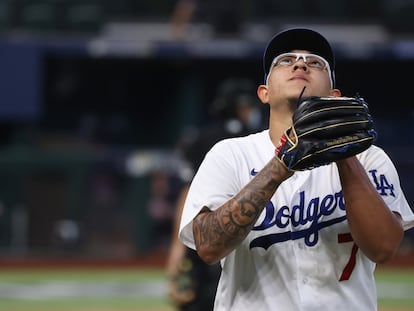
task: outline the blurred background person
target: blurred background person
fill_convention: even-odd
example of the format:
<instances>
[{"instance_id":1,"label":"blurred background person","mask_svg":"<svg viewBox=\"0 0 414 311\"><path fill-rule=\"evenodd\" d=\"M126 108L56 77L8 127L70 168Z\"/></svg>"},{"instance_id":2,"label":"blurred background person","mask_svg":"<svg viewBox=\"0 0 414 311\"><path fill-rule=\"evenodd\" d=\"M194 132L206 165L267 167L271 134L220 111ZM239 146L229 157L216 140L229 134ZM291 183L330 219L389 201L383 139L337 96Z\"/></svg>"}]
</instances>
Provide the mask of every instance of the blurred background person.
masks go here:
<instances>
[{"instance_id":1,"label":"blurred background person","mask_svg":"<svg viewBox=\"0 0 414 311\"><path fill-rule=\"evenodd\" d=\"M223 81L217 88L217 94L211 105L211 112L215 121L203 128L187 132L179 142L178 147L184 159L188 161L194 173L201 163L207 151L217 142L222 139L238 136L243 136L263 127L264 113L263 106L255 98L256 86L250 79L236 78L230 78ZM213 309L214 300L217 284L221 271L220 264L210 265L205 264L198 256L196 252L184 246L178 239L179 221L189 185L187 182L182 189L177 202L174 227L172 233L171 245L167 263L166 270L169 281L168 292L170 300L180 311L208 311Z\"/></svg>"},{"instance_id":2,"label":"blurred background person","mask_svg":"<svg viewBox=\"0 0 414 311\"><path fill-rule=\"evenodd\" d=\"M174 217L174 213L175 209L174 204L174 193L173 188L171 185L172 178L167 170L156 170L150 174L150 198L147 207L152 223L152 245L153 249L162 251L165 248L167 248L170 240L170 234Z\"/></svg>"},{"instance_id":3,"label":"blurred background person","mask_svg":"<svg viewBox=\"0 0 414 311\"><path fill-rule=\"evenodd\" d=\"M241 32L246 15L244 1L239 2L235 5L234 1L229 0L211 1L189 0L178 0L173 11L171 18L172 32L175 39L184 39L188 30L188 25L191 23L209 23L215 36L237 37Z\"/></svg>"}]
</instances>

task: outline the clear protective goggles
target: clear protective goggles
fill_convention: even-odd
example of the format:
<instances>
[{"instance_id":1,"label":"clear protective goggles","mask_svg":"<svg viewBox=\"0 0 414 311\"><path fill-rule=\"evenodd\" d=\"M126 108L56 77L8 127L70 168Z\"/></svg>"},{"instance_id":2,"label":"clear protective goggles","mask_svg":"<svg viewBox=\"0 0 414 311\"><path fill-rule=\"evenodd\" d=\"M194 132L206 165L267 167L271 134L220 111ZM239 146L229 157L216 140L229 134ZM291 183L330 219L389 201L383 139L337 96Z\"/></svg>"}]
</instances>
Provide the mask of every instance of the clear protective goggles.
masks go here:
<instances>
[{"instance_id":1,"label":"clear protective goggles","mask_svg":"<svg viewBox=\"0 0 414 311\"><path fill-rule=\"evenodd\" d=\"M301 58L305 64L310 68L312 68L323 71L323 70L327 70L331 81L331 87L333 87L333 79L332 74L329 63L322 57L318 55L309 53L283 53L274 58L269 69L269 74L273 67L286 67L291 66L298 62Z\"/></svg>"}]
</instances>

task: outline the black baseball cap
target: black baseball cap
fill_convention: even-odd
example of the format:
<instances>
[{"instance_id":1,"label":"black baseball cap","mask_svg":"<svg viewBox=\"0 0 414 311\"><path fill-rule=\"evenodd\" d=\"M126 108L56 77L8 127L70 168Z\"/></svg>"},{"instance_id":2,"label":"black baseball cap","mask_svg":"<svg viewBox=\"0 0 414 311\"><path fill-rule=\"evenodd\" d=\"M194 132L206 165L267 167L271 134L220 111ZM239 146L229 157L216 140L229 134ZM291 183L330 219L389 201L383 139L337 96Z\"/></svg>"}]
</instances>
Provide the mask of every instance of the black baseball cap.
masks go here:
<instances>
[{"instance_id":1,"label":"black baseball cap","mask_svg":"<svg viewBox=\"0 0 414 311\"><path fill-rule=\"evenodd\" d=\"M293 50L307 50L326 59L330 66L331 72L332 85L335 86L335 77L334 73L335 65L335 60L333 51L329 43L325 37L318 32L307 28L293 28L281 32L275 35L268 44L265 50L263 58L263 67L265 75L265 84L268 75L270 67L274 58L283 53L287 53Z\"/></svg>"}]
</instances>

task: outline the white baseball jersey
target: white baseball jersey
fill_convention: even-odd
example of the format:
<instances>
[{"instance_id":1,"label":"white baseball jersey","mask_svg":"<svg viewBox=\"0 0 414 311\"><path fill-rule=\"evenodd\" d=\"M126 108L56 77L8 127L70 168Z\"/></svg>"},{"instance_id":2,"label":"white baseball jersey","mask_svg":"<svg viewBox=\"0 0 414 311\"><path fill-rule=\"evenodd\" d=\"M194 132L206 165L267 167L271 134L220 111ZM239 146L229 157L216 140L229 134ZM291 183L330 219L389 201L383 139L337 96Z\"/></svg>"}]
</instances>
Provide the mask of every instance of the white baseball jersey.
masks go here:
<instances>
[{"instance_id":1,"label":"white baseball jersey","mask_svg":"<svg viewBox=\"0 0 414 311\"><path fill-rule=\"evenodd\" d=\"M307 310L347 310L360 311L377 310L376 286L373 274L376 265L361 252L352 240L346 217L345 205L336 164L332 164L307 171L298 172L281 184L251 231L243 242L221 262L223 268L216 295L215 311ZM275 147L270 140L269 130L248 136L224 140L215 145L207 154L192 182L183 212L180 229L180 238L189 248L195 248L191 222L204 205L214 210L238 193L274 155ZM392 162L382 149L372 146L358 156L368 175L389 208L402 216L405 230L414 226L414 216L401 189L398 175Z\"/></svg>"}]
</instances>

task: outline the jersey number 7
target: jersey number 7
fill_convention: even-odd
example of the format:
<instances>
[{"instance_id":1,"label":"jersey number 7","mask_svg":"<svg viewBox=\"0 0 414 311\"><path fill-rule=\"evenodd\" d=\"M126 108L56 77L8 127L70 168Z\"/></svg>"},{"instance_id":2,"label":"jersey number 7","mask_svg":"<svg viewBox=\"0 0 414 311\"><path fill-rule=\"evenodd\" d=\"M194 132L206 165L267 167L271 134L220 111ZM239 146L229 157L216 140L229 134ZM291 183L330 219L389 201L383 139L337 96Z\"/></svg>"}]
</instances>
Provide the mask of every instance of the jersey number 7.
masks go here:
<instances>
[{"instance_id":1,"label":"jersey number 7","mask_svg":"<svg viewBox=\"0 0 414 311\"><path fill-rule=\"evenodd\" d=\"M349 279L355 267L356 263L356 255L358 250L358 246L354 242L353 244L349 260L348 261L342 272L341 277L340 275L339 281L344 281ZM345 233L343 234L338 234L338 243L346 243L353 242L353 239L350 233Z\"/></svg>"}]
</instances>

